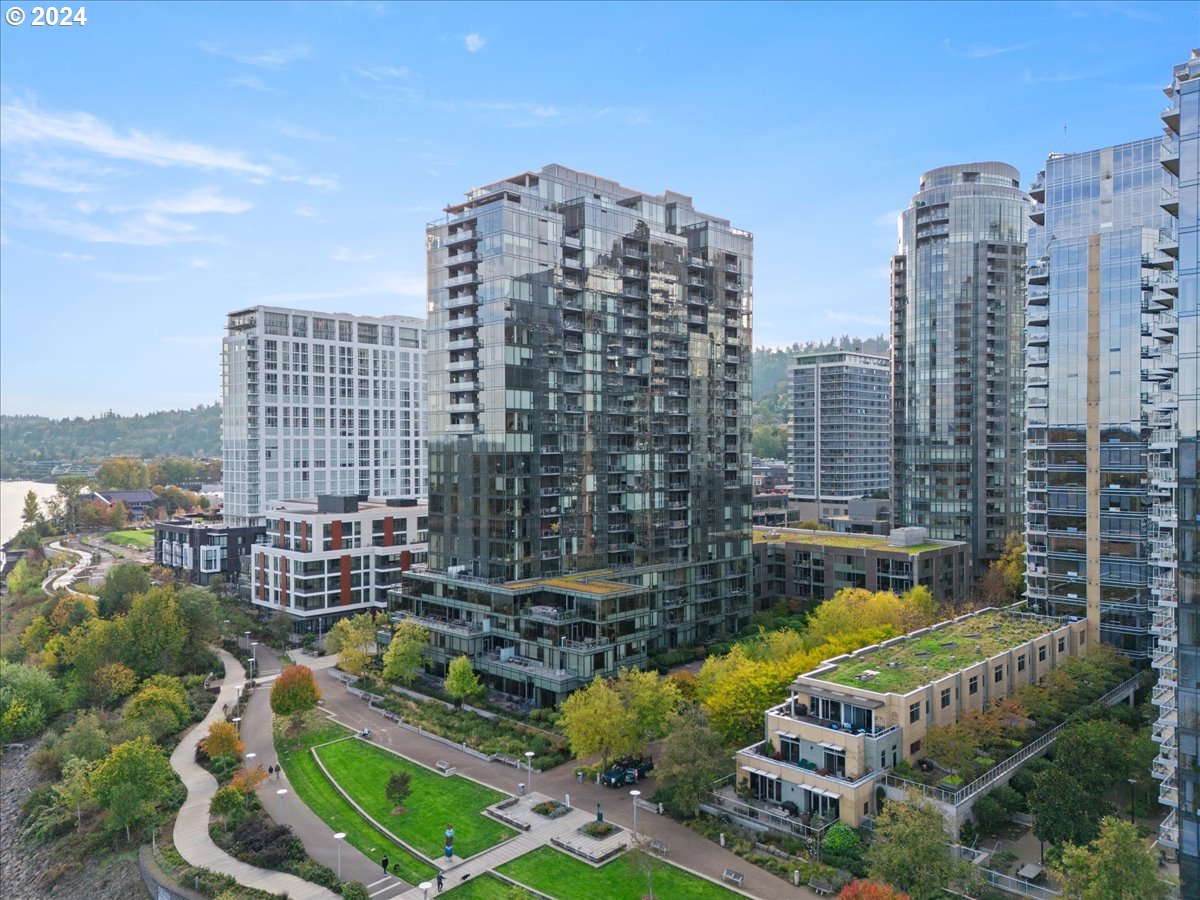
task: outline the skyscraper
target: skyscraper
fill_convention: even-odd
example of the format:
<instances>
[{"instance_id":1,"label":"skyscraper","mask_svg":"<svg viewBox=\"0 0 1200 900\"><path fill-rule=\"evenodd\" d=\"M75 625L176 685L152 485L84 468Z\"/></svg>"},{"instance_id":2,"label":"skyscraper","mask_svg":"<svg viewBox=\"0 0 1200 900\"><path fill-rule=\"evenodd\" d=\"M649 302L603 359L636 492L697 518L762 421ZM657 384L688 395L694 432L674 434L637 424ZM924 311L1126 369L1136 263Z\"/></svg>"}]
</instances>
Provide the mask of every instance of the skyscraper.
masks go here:
<instances>
[{"instance_id":1,"label":"skyscraper","mask_svg":"<svg viewBox=\"0 0 1200 900\"><path fill-rule=\"evenodd\" d=\"M649 654L735 632L750 620L750 386L752 235L693 208L690 198L673 192L647 194L553 164L472 191L427 230L430 330L430 571L409 577L393 598L397 614L419 618L435 632L434 668L465 652L496 687L535 702L551 704L598 673L645 663Z\"/></svg>"},{"instance_id":2,"label":"skyscraper","mask_svg":"<svg viewBox=\"0 0 1200 900\"><path fill-rule=\"evenodd\" d=\"M1152 698L1159 707L1159 717L1151 733L1160 748L1152 770L1160 782L1160 801L1174 809L1162 823L1159 842L1178 849L1182 897L1200 897L1200 665L1200 355L1200 51L1193 51L1188 62L1176 66L1166 93L1172 103L1161 115L1167 131L1158 152L1164 180L1158 201L1170 217L1150 257L1155 267L1148 272L1147 301L1155 353L1149 367L1150 478L1154 504L1151 508L1152 590L1158 601L1152 624L1158 639L1152 662L1159 675Z\"/></svg>"},{"instance_id":3,"label":"skyscraper","mask_svg":"<svg viewBox=\"0 0 1200 900\"><path fill-rule=\"evenodd\" d=\"M842 504L878 491L888 491L890 480L890 416L891 412L889 359L883 357L847 351L800 354L790 368L792 433L789 448L792 477L792 498L817 503L824 501Z\"/></svg>"},{"instance_id":4,"label":"skyscraper","mask_svg":"<svg viewBox=\"0 0 1200 900\"><path fill-rule=\"evenodd\" d=\"M1034 606L1050 614L1087 617L1091 640L1101 639L1134 658L1146 659L1151 644L1147 527L1153 501L1147 486L1146 441L1142 423L1145 371L1154 369L1157 339L1144 312L1149 308L1147 286L1157 277L1153 255L1168 215L1159 207L1164 176L1158 161L1159 137L1076 154L1052 154L1031 191L1036 202L1031 229L1026 341L1027 491L1027 595Z\"/></svg>"},{"instance_id":5,"label":"skyscraper","mask_svg":"<svg viewBox=\"0 0 1200 900\"><path fill-rule=\"evenodd\" d=\"M264 525L268 501L306 499L322 494L368 495L378 497L417 497L425 495L424 388L425 320L398 316L366 317L259 306L230 313L222 346L222 449L226 523L233 525Z\"/></svg>"},{"instance_id":6,"label":"skyscraper","mask_svg":"<svg viewBox=\"0 0 1200 900\"><path fill-rule=\"evenodd\" d=\"M942 167L925 173L909 208L901 214L898 251L891 264L893 449L893 513L896 524L926 527L933 539L967 541L977 566L1000 556L1007 535L1022 529L1022 339L1029 198L1020 188L1018 170L1003 163L985 162Z\"/></svg>"}]
</instances>

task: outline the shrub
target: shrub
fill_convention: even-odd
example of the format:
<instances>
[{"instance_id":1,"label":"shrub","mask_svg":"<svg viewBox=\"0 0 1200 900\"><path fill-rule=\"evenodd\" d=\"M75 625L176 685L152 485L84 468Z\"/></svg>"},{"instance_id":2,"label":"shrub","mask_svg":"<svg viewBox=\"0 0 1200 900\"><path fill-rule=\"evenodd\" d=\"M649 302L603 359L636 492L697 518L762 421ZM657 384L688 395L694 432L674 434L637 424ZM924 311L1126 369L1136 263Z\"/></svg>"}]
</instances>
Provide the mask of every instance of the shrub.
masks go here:
<instances>
[{"instance_id":1,"label":"shrub","mask_svg":"<svg viewBox=\"0 0 1200 900\"><path fill-rule=\"evenodd\" d=\"M989 794L978 799L974 806L974 814L978 832L983 835L992 836L997 835L1009 821L1009 814L1001 804Z\"/></svg>"},{"instance_id":2,"label":"shrub","mask_svg":"<svg viewBox=\"0 0 1200 900\"><path fill-rule=\"evenodd\" d=\"M355 881L345 882L341 885L341 894L344 900L370 900L370 895L368 890L363 883Z\"/></svg>"},{"instance_id":3,"label":"shrub","mask_svg":"<svg viewBox=\"0 0 1200 900\"><path fill-rule=\"evenodd\" d=\"M609 822L598 822L594 821L586 824L580 830L589 835L596 838L605 837L617 830L618 827Z\"/></svg>"},{"instance_id":4,"label":"shrub","mask_svg":"<svg viewBox=\"0 0 1200 900\"><path fill-rule=\"evenodd\" d=\"M233 842L236 855L245 861L261 867L279 870L288 862L298 862L307 858L303 846L287 826L277 824L261 815L247 820L233 832Z\"/></svg>"}]
</instances>

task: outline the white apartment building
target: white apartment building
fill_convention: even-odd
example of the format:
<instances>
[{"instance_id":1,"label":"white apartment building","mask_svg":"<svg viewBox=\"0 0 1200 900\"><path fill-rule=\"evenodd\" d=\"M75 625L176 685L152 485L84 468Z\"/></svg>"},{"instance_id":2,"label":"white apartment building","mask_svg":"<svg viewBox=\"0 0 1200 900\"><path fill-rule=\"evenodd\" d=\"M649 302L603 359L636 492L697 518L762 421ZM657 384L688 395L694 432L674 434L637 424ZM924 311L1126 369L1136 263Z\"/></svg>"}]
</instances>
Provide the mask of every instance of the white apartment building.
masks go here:
<instances>
[{"instance_id":1,"label":"white apartment building","mask_svg":"<svg viewBox=\"0 0 1200 900\"><path fill-rule=\"evenodd\" d=\"M355 496L324 496L302 501L276 501L267 509L265 543L251 546L246 588L253 606L272 614L282 610L292 617L296 633L326 632L339 618L372 609L386 609L388 590L398 585L401 573L425 567L428 553L428 507L407 499L359 501Z\"/></svg>"},{"instance_id":2,"label":"white apartment building","mask_svg":"<svg viewBox=\"0 0 1200 900\"><path fill-rule=\"evenodd\" d=\"M398 316L368 317L259 306L229 313L222 349L224 516L230 526L262 525L271 502L311 498L324 494L414 498L427 496L425 368L426 328L424 319Z\"/></svg>"}]
</instances>

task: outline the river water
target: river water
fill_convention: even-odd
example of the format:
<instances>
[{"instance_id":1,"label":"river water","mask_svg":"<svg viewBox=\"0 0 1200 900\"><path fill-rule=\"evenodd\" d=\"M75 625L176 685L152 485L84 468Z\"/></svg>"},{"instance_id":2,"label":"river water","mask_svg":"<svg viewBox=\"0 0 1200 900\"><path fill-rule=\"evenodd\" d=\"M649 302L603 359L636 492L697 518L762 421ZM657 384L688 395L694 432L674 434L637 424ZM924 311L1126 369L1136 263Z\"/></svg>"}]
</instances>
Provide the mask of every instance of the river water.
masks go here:
<instances>
[{"instance_id":1,"label":"river water","mask_svg":"<svg viewBox=\"0 0 1200 900\"><path fill-rule=\"evenodd\" d=\"M56 485L24 481L2 481L0 485L0 544L6 542L16 534L22 526L21 515L26 494L31 490L35 491L44 502L56 492ZM43 515L47 511L43 505Z\"/></svg>"}]
</instances>

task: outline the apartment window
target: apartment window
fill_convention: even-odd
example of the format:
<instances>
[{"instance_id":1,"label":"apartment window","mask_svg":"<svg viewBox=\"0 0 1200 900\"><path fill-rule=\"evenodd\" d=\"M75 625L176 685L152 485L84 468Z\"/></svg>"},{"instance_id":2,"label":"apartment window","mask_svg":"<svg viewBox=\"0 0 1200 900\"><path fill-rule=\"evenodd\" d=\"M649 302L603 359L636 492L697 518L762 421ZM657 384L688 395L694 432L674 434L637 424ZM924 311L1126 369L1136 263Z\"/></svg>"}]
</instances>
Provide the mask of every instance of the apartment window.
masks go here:
<instances>
[{"instance_id":1,"label":"apartment window","mask_svg":"<svg viewBox=\"0 0 1200 900\"><path fill-rule=\"evenodd\" d=\"M1003 665L997 665L994 670L994 682L999 683L1003 681L1003 677L1004 669Z\"/></svg>"},{"instance_id":2,"label":"apartment window","mask_svg":"<svg viewBox=\"0 0 1200 900\"><path fill-rule=\"evenodd\" d=\"M1024 654L1020 654L1017 659L1017 672L1023 672L1026 667L1026 658Z\"/></svg>"},{"instance_id":3,"label":"apartment window","mask_svg":"<svg viewBox=\"0 0 1200 900\"><path fill-rule=\"evenodd\" d=\"M910 749L909 751L910 755L914 755L920 752L922 742L919 740L910 744Z\"/></svg>"},{"instance_id":4,"label":"apartment window","mask_svg":"<svg viewBox=\"0 0 1200 900\"><path fill-rule=\"evenodd\" d=\"M1046 659L1046 647L1047 646L1043 645L1038 648L1038 658L1039 662L1044 662Z\"/></svg>"},{"instance_id":5,"label":"apartment window","mask_svg":"<svg viewBox=\"0 0 1200 900\"><path fill-rule=\"evenodd\" d=\"M978 693L979 685L979 680L978 676L972 676L969 680L969 695L974 695Z\"/></svg>"},{"instance_id":6,"label":"apartment window","mask_svg":"<svg viewBox=\"0 0 1200 900\"><path fill-rule=\"evenodd\" d=\"M1058 637L1057 648L1059 653L1063 653L1065 650L1065 637Z\"/></svg>"},{"instance_id":7,"label":"apartment window","mask_svg":"<svg viewBox=\"0 0 1200 900\"><path fill-rule=\"evenodd\" d=\"M950 707L951 695L950 689L942 689L940 697L940 708L943 709Z\"/></svg>"},{"instance_id":8,"label":"apartment window","mask_svg":"<svg viewBox=\"0 0 1200 900\"><path fill-rule=\"evenodd\" d=\"M339 320L337 323L338 329L338 340L342 342L352 342L353 338L352 323L348 321L343 321Z\"/></svg>"},{"instance_id":9,"label":"apartment window","mask_svg":"<svg viewBox=\"0 0 1200 900\"><path fill-rule=\"evenodd\" d=\"M910 705L909 714L909 718L910 724L918 722L920 719L920 703L915 703Z\"/></svg>"}]
</instances>

